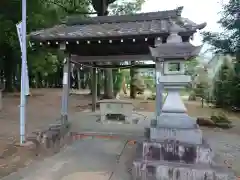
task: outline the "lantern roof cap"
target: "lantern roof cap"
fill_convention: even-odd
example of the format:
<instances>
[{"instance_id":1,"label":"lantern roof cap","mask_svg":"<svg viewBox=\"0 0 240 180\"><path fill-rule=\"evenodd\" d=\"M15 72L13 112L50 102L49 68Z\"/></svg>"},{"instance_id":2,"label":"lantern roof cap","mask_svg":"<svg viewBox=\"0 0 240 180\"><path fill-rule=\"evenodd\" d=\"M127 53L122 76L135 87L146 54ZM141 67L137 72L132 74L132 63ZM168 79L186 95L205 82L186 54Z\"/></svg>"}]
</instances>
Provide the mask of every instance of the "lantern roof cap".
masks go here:
<instances>
[{"instance_id":1,"label":"lantern roof cap","mask_svg":"<svg viewBox=\"0 0 240 180\"><path fill-rule=\"evenodd\" d=\"M195 46L188 42L180 42L178 43L168 43L160 44L156 47L149 47L151 53L153 57L160 58L164 59L164 61L173 60L186 60L190 58L198 56L199 52L200 53L202 46Z\"/></svg>"}]
</instances>

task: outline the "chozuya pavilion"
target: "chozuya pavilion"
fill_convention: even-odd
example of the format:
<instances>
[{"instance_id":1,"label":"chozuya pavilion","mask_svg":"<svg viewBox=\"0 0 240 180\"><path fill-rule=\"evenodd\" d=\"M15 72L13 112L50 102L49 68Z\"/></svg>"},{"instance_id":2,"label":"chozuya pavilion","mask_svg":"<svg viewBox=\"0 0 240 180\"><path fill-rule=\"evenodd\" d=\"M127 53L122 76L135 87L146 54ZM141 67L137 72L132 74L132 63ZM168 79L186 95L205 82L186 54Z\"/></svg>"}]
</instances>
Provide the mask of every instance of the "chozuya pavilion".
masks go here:
<instances>
[{"instance_id":1,"label":"chozuya pavilion","mask_svg":"<svg viewBox=\"0 0 240 180\"><path fill-rule=\"evenodd\" d=\"M185 18L181 17L182 7L172 10L131 15L91 17L87 18L69 17L64 24L34 32L30 34L30 39L33 46L44 46L61 50L65 53L64 64L63 91L62 98L62 107L61 111L62 123L66 122L68 118L68 103L70 68L70 63L92 63L93 67L93 76L92 80L93 84L92 108L95 112L96 102L96 68L103 62L111 62L149 60L155 60L157 93L156 104L156 118L152 120L151 127L146 129L146 137L144 141L138 143L137 156L133 164L132 174L135 180L145 180L149 179L156 180L229 180L236 179L233 173L223 167L216 165L213 161L213 153L207 142L203 139L202 134L194 118L189 117L178 93L182 86L189 82L189 77L184 75L183 61L190 59L192 57L197 56L200 51L201 47L196 47L189 43L195 32L204 28L206 24L197 24ZM168 95L162 107L162 92L163 88L168 89ZM177 65L179 71L171 72L168 69L171 63Z\"/></svg>"}]
</instances>

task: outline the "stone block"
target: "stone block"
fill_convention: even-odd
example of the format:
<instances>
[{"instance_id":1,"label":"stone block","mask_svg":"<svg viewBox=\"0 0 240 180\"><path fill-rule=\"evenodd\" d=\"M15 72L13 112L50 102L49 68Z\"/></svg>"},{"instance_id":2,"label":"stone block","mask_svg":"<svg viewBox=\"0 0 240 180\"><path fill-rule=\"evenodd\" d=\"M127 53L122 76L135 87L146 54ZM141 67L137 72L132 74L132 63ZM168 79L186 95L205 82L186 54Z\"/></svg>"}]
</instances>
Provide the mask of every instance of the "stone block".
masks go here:
<instances>
[{"instance_id":1,"label":"stone block","mask_svg":"<svg viewBox=\"0 0 240 180\"><path fill-rule=\"evenodd\" d=\"M52 125L49 127L49 131L52 131L56 132L57 135L60 140L62 136L63 137L66 133L67 132L66 129L65 125L57 124L56 125Z\"/></svg>"},{"instance_id":2,"label":"stone block","mask_svg":"<svg viewBox=\"0 0 240 180\"><path fill-rule=\"evenodd\" d=\"M30 135L27 137L27 141L30 141L34 143L36 147L36 149L40 149L46 151L51 151L55 152L59 150L68 140L67 136L69 136L70 124L62 124L56 123L58 124L54 124L50 125L48 129L46 130L34 132Z\"/></svg>"},{"instance_id":3,"label":"stone block","mask_svg":"<svg viewBox=\"0 0 240 180\"><path fill-rule=\"evenodd\" d=\"M237 179L233 171L227 168L218 166L213 166L202 164L195 164L193 165L181 163L163 162L152 162L144 163L140 161L134 161L133 166L132 172L133 180L237 180Z\"/></svg>"},{"instance_id":4,"label":"stone block","mask_svg":"<svg viewBox=\"0 0 240 180\"><path fill-rule=\"evenodd\" d=\"M26 139L26 143L24 144L30 144L30 143L34 144L34 147L33 145L31 149L34 149L38 151L40 147L40 140L38 136L36 136L38 135L33 133L29 135Z\"/></svg>"},{"instance_id":5,"label":"stone block","mask_svg":"<svg viewBox=\"0 0 240 180\"><path fill-rule=\"evenodd\" d=\"M43 147L45 147L47 149L54 148L56 143L59 138L59 135L57 131L54 131L48 130L46 131L45 131L43 135L42 142Z\"/></svg>"},{"instance_id":6,"label":"stone block","mask_svg":"<svg viewBox=\"0 0 240 180\"><path fill-rule=\"evenodd\" d=\"M202 144L203 141L202 136L202 132L200 129L196 128L192 129L176 128L150 128L150 139L153 141L159 141L172 140L179 141L184 143L195 144Z\"/></svg>"},{"instance_id":7,"label":"stone block","mask_svg":"<svg viewBox=\"0 0 240 180\"><path fill-rule=\"evenodd\" d=\"M138 147L138 151L142 151L141 157L143 160L152 161L164 161L195 164L199 163L212 164L212 160L214 156L214 154L212 150L208 144L203 144L199 145L182 143L177 141L152 142L148 142L146 141L144 142L139 144Z\"/></svg>"}]
</instances>

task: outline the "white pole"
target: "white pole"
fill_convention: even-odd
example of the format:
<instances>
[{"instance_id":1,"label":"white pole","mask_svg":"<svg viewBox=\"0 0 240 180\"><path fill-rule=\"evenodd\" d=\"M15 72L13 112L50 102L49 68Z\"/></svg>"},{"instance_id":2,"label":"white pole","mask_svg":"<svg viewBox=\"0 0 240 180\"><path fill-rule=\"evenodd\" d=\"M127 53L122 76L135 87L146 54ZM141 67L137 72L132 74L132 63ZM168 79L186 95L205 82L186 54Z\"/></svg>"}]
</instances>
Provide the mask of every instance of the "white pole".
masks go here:
<instances>
[{"instance_id":1,"label":"white pole","mask_svg":"<svg viewBox=\"0 0 240 180\"><path fill-rule=\"evenodd\" d=\"M26 98L25 94L26 78L26 64L27 60L26 39L26 0L22 0L22 48L22 61L21 78L21 90L20 115L20 143L23 144L25 140L25 110Z\"/></svg>"}]
</instances>

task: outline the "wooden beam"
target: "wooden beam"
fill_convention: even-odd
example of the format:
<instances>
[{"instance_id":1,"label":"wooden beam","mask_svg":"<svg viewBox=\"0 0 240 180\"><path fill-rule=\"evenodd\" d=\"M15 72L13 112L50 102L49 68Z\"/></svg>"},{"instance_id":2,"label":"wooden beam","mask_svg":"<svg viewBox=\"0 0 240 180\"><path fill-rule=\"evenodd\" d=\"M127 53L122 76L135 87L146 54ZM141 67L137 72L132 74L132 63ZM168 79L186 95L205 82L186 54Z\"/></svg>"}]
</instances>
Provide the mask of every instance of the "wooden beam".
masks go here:
<instances>
[{"instance_id":1,"label":"wooden beam","mask_svg":"<svg viewBox=\"0 0 240 180\"><path fill-rule=\"evenodd\" d=\"M147 61L152 60L152 56L150 54L147 54L143 55L129 55L111 56L81 56L73 55L71 56L71 60L74 62L82 63L87 62L114 62L131 61Z\"/></svg>"},{"instance_id":2,"label":"wooden beam","mask_svg":"<svg viewBox=\"0 0 240 180\"><path fill-rule=\"evenodd\" d=\"M98 65L95 67L100 68L120 68L124 69L135 68L142 68L140 69L145 68L155 68L155 64L138 64L133 66L129 65ZM83 65L84 67L84 64Z\"/></svg>"}]
</instances>

